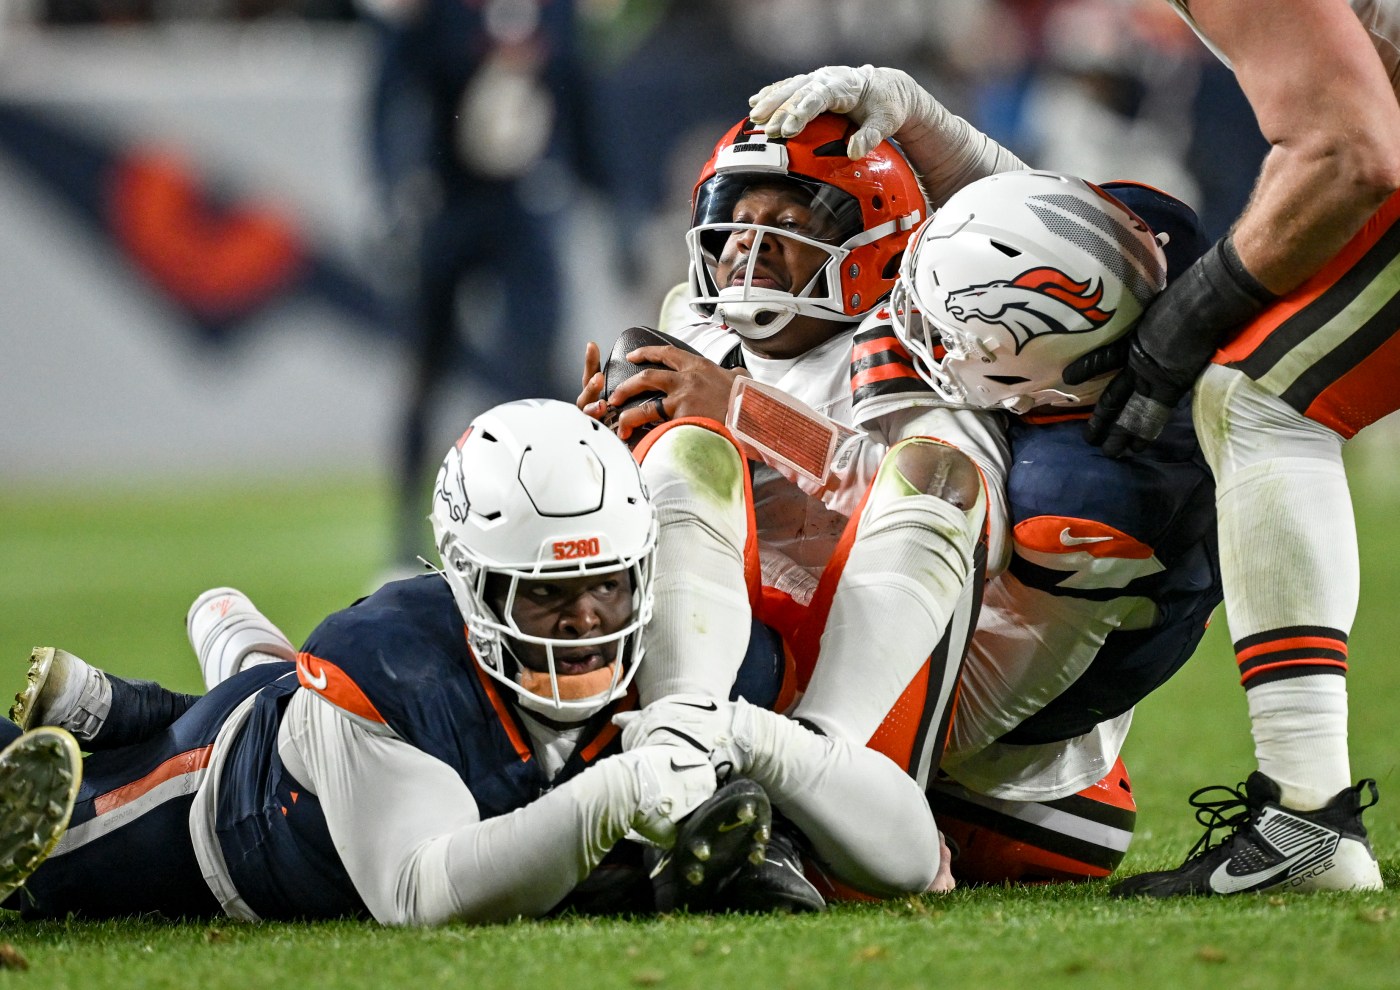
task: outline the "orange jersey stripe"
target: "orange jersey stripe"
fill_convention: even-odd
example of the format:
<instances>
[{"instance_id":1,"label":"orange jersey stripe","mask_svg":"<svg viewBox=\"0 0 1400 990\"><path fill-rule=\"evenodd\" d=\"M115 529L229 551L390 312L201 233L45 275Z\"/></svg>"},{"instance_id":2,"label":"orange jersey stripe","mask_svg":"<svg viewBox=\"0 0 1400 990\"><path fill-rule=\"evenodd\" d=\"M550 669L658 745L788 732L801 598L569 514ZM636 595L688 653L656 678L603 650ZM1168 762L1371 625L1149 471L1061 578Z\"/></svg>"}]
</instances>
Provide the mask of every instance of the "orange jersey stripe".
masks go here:
<instances>
[{"instance_id":1,"label":"orange jersey stripe","mask_svg":"<svg viewBox=\"0 0 1400 990\"><path fill-rule=\"evenodd\" d=\"M1396 369L1400 367L1400 333L1388 339L1368 357L1321 392L1304 412L1308 417L1334 430L1345 439L1349 439L1361 429L1396 410L1395 386Z\"/></svg>"},{"instance_id":2,"label":"orange jersey stripe","mask_svg":"<svg viewBox=\"0 0 1400 990\"><path fill-rule=\"evenodd\" d=\"M899 378L905 378L915 380L921 380L917 373L911 367L901 364L893 363L865 369L851 376L851 384L853 390L878 382Z\"/></svg>"},{"instance_id":3,"label":"orange jersey stripe","mask_svg":"<svg viewBox=\"0 0 1400 990\"><path fill-rule=\"evenodd\" d=\"M1346 272L1356 265L1400 216L1400 192L1390 198L1364 225L1354 238L1316 274L1269 306L1254 320L1247 324L1216 353L1215 363L1226 364L1241 360L1252 352L1276 329L1315 301Z\"/></svg>"},{"instance_id":4,"label":"orange jersey stripe","mask_svg":"<svg viewBox=\"0 0 1400 990\"><path fill-rule=\"evenodd\" d=\"M908 355L902 345L898 343L898 338L892 334L861 340L856 341L852 349L852 360L858 360L862 358L874 356L887 352L892 352L901 358L907 359Z\"/></svg>"},{"instance_id":5,"label":"orange jersey stripe","mask_svg":"<svg viewBox=\"0 0 1400 990\"><path fill-rule=\"evenodd\" d=\"M1294 637L1268 641L1251 646L1236 652L1237 662L1243 662L1261 654L1294 649L1323 649L1335 651L1345 654L1348 648L1344 641L1327 637Z\"/></svg>"},{"instance_id":6,"label":"orange jersey stripe","mask_svg":"<svg viewBox=\"0 0 1400 990\"><path fill-rule=\"evenodd\" d=\"M1015 542L1033 551L1061 554L1075 552L1087 553L1093 557L1144 560L1153 557L1153 548L1100 521L1058 516L1036 516L1022 521L1014 527Z\"/></svg>"},{"instance_id":7,"label":"orange jersey stripe","mask_svg":"<svg viewBox=\"0 0 1400 990\"><path fill-rule=\"evenodd\" d=\"M930 661L925 661L905 689L892 709L867 743L866 747L886 755L906 771L910 771L914 755L914 747L928 698L928 685L930 674Z\"/></svg>"},{"instance_id":8,"label":"orange jersey stripe","mask_svg":"<svg viewBox=\"0 0 1400 990\"><path fill-rule=\"evenodd\" d=\"M531 750L519 732L508 708L495 687L491 677L473 655L473 665L496 714L514 749L522 762L527 761L532 758Z\"/></svg>"},{"instance_id":9,"label":"orange jersey stripe","mask_svg":"<svg viewBox=\"0 0 1400 990\"><path fill-rule=\"evenodd\" d=\"M95 815L101 815L134 801L166 781L207 768L213 747L211 745L181 753L165 761L152 771L139 779L95 798L93 803Z\"/></svg>"},{"instance_id":10,"label":"orange jersey stripe","mask_svg":"<svg viewBox=\"0 0 1400 990\"><path fill-rule=\"evenodd\" d=\"M1261 665L1247 672L1241 673L1241 685L1264 672L1279 670L1300 666L1319 667L1327 666L1339 668L1344 671L1347 669L1347 664L1341 661L1319 658L1310 658L1281 661Z\"/></svg>"}]
</instances>

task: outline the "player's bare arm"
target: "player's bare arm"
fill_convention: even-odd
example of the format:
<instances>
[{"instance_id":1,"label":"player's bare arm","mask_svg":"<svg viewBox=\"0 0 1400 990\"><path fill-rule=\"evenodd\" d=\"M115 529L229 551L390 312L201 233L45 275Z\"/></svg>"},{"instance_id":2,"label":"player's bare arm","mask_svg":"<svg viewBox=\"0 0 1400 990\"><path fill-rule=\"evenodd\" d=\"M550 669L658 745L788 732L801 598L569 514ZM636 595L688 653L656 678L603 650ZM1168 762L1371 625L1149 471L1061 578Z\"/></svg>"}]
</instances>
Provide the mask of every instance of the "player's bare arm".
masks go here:
<instances>
[{"instance_id":1,"label":"player's bare arm","mask_svg":"<svg viewBox=\"0 0 1400 990\"><path fill-rule=\"evenodd\" d=\"M1289 291L1320 268L1359 230L1362 224L1400 184L1400 109L1384 68L1364 27L1344 0L1299 0L1268 12L1230 0L1190 0L1189 11L1202 32L1228 57L1271 147L1249 205L1235 226L1233 241L1242 263L1265 286L1278 294Z\"/></svg>"}]
</instances>

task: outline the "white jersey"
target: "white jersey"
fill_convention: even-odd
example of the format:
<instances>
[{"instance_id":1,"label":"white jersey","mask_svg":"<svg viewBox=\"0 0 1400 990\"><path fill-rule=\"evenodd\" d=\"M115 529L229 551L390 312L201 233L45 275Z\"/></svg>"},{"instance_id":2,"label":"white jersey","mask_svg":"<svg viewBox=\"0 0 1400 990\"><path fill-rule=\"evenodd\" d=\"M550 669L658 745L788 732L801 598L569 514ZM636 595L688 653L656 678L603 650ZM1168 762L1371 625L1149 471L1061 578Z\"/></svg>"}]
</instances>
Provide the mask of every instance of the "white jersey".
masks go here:
<instances>
[{"instance_id":1,"label":"white jersey","mask_svg":"<svg viewBox=\"0 0 1400 990\"><path fill-rule=\"evenodd\" d=\"M856 424L888 443L910 435L936 436L969 453L981 468L989 490L988 582L962 674L959 699L942 768L972 790L1008 800L1049 800L1069 795L1099 780L1112 768L1131 721L1131 710L1074 739L1038 746L1006 746L995 741L1054 700L1086 671L1111 633L1153 623L1153 604L1128 595L1065 599L1027 587L1005 570L1014 554L1057 570L1078 572L1072 580L1084 588L1112 588L1136 575L1143 562L1065 552L1047 555L1042 547L1027 545L1028 534L1011 531L1006 486L1012 460L1005 413L952 407L923 383L883 310L866 320L856 338L852 378Z\"/></svg>"},{"instance_id":2,"label":"white jersey","mask_svg":"<svg viewBox=\"0 0 1400 990\"><path fill-rule=\"evenodd\" d=\"M782 466L760 464L753 470L753 496L764 584L788 593L799 605L809 602L847 524L875 476L886 449L885 444L864 436L853 439L834 466L835 484L817 493ZM852 424L852 402L849 378L852 336L843 332L794 359L770 359L751 352L736 332L719 323L705 322L673 328L670 332L715 362L735 366L736 358L757 382L773 386L844 427Z\"/></svg>"}]
</instances>

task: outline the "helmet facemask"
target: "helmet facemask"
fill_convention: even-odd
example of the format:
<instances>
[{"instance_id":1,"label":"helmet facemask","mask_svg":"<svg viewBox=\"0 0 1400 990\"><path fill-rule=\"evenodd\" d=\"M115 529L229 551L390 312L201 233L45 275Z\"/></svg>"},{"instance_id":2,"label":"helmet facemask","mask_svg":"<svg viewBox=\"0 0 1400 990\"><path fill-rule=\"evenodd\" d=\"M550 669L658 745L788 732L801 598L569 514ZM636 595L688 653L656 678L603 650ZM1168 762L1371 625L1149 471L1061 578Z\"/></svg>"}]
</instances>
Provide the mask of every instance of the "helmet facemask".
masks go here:
<instances>
[{"instance_id":1,"label":"helmet facemask","mask_svg":"<svg viewBox=\"0 0 1400 990\"><path fill-rule=\"evenodd\" d=\"M716 175L702 186L697 203L696 224L686 234L690 263L691 307L700 315L721 320L749 340L762 340L774 336L797 314L847 323L859 319L844 311L841 265L851 250L844 244L861 233L859 204L841 190L808 181L762 173ZM753 285L754 271L769 238L776 238L820 252L825 258L805 284L790 291ZM800 205L810 219L802 228L736 221L734 216L752 190L764 188L787 190L806 200ZM742 263L743 283L721 285L718 273L727 244L743 231L753 234ZM781 246L769 243L769 250L780 251Z\"/></svg>"},{"instance_id":2,"label":"helmet facemask","mask_svg":"<svg viewBox=\"0 0 1400 990\"><path fill-rule=\"evenodd\" d=\"M511 567L467 565L460 573L460 582L449 579L466 622L470 645L483 669L515 691L520 705L553 719L567 722L584 720L625 694L643 656L642 631L652 615L652 557L650 551L643 558L616 565L590 569L546 570L530 566ZM529 633L516 620L516 601L527 583L564 581L581 577L605 579L609 575L626 575L630 588L628 618L619 628L588 637L560 638ZM611 652L609 663L582 674L563 673L558 657L592 647L602 647L604 655ZM531 664L524 657L534 656Z\"/></svg>"}]
</instances>

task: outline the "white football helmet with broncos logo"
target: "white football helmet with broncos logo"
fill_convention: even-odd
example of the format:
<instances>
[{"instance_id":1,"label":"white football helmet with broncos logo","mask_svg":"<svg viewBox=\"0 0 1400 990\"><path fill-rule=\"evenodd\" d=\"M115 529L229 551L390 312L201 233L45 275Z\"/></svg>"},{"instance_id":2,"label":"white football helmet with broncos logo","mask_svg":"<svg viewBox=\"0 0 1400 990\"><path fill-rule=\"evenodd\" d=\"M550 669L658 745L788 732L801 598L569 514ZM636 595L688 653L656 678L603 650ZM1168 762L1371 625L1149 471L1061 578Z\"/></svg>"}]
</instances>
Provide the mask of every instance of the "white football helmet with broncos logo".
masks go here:
<instances>
[{"instance_id":1,"label":"white football helmet with broncos logo","mask_svg":"<svg viewBox=\"0 0 1400 990\"><path fill-rule=\"evenodd\" d=\"M478 415L446 456L436 482L430 517L445 577L463 617L472 653L485 672L513 692L519 704L564 723L585 720L625 693L643 656L642 632L653 610L652 566L659 526L636 462L624 444L610 431L566 402L532 399L504 403ZM618 630L587 638L560 638L527 633L514 618L516 598L533 582L625 574L632 593L631 617ZM612 656L605 668L570 676L558 669L557 653L595 646ZM545 670L530 670L516 657L524 643L544 648Z\"/></svg>"},{"instance_id":2,"label":"white football helmet with broncos logo","mask_svg":"<svg viewBox=\"0 0 1400 990\"><path fill-rule=\"evenodd\" d=\"M1104 375L1074 388L1064 382L1063 371L1073 360L1126 334L1166 282L1166 258L1152 231L1131 210L1097 186L1074 177L1040 170L996 174L965 186L912 235L890 302L896 334L911 354L922 377L947 402L981 408L1004 408L1019 414L1041 406L1084 406L1094 403L1110 376Z\"/></svg>"}]
</instances>

